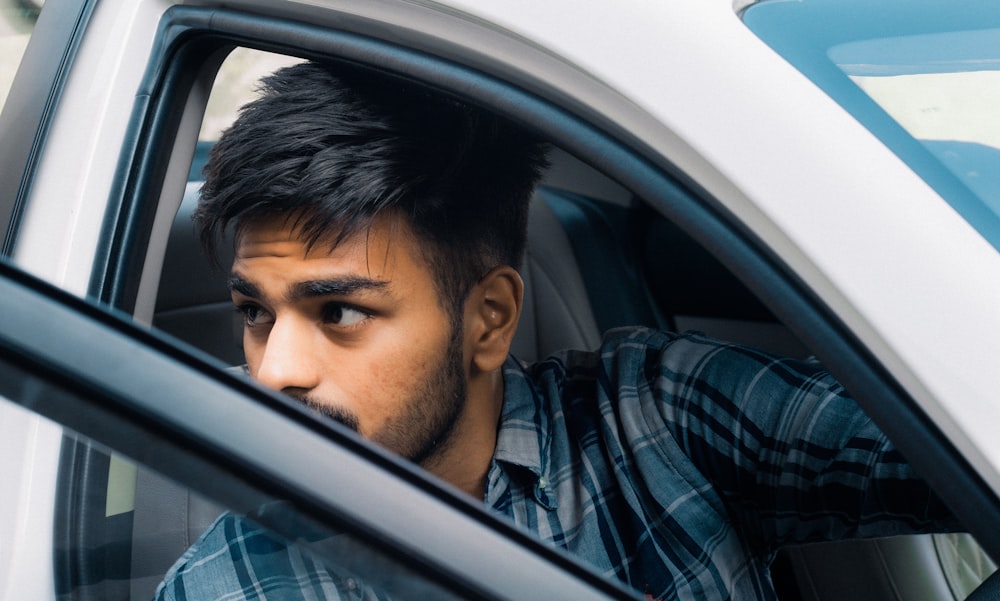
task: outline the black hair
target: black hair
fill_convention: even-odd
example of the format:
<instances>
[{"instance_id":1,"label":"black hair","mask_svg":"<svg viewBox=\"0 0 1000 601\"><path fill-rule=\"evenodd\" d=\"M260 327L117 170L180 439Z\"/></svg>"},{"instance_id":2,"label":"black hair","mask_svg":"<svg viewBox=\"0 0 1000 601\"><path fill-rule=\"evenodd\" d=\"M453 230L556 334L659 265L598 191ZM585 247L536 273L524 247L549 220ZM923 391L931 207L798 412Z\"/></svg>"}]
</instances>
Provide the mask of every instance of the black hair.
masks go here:
<instances>
[{"instance_id":1,"label":"black hair","mask_svg":"<svg viewBox=\"0 0 1000 601\"><path fill-rule=\"evenodd\" d=\"M333 245L370 226L377 215L392 211L406 218L423 250L445 308L455 317L472 287L492 268L506 264L519 269L525 250L528 206L533 188L546 163L544 145L520 128L495 115L407 81L355 67L307 62L282 69L261 81L259 98L243 107L237 119L213 147L205 170L205 183L194 219L204 246L214 256L216 242L231 225L238 240L242 227L258 218L284 215L293 220L310 246L334 234Z\"/></svg>"}]
</instances>

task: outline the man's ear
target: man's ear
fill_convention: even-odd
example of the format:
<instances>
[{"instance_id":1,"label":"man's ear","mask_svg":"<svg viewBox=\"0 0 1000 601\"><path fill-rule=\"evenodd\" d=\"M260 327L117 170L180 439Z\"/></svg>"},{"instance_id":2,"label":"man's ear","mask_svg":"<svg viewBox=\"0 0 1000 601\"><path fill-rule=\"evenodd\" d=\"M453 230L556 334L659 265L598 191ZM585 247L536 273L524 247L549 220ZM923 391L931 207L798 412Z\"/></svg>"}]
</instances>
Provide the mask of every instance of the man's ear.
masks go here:
<instances>
[{"instance_id":1,"label":"man's ear","mask_svg":"<svg viewBox=\"0 0 1000 601\"><path fill-rule=\"evenodd\" d=\"M493 269L476 284L469 296L466 304L465 337L472 369L476 371L491 372L500 368L506 359L520 318L524 287L522 279L516 270L508 266L500 266Z\"/></svg>"}]
</instances>

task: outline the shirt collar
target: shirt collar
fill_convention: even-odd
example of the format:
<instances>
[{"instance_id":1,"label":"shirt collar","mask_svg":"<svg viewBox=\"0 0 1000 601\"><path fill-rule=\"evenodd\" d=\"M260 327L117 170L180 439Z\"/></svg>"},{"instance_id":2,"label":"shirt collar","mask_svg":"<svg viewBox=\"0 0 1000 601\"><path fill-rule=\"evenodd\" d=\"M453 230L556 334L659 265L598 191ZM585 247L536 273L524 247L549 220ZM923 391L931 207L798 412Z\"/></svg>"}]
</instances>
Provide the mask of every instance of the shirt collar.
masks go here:
<instances>
[{"instance_id":1,"label":"shirt collar","mask_svg":"<svg viewBox=\"0 0 1000 601\"><path fill-rule=\"evenodd\" d=\"M548 509L553 509L557 506L554 491L549 485L550 453L552 438L550 417L543 407L543 398L533 383L524 365L509 356L503 367L504 401L494 456L495 462L515 467L512 473L530 474L533 484L534 496L539 503Z\"/></svg>"}]
</instances>

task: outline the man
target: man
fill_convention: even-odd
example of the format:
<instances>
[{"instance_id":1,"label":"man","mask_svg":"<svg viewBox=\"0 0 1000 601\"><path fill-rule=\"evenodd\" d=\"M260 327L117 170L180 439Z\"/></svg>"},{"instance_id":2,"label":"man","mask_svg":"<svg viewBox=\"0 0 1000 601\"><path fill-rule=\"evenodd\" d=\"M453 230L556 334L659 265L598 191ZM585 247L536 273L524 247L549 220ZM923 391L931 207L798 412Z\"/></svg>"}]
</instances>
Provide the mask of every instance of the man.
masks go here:
<instances>
[{"instance_id":1,"label":"man","mask_svg":"<svg viewBox=\"0 0 1000 601\"><path fill-rule=\"evenodd\" d=\"M305 64L277 72L212 151L196 222L209 249L220 233L233 226L236 251L230 281L233 301L245 319L244 347L251 376L282 391L424 468L551 542L656 599L774 598L767 563L781 544L939 529L948 525L948 513L831 376L814 364L789 361L693 335L675 335L638 329L611 332L597 352L568 352L528 368L507 356L521 309L523 285L517 271L524 251L528 200L545 162L543 147L519 129L489 114L402 82L350 68ZM160 598L259 598L260 579L282 570L296 550L273 540L251 559L239 577L226 550L265 534L241 518L226 516L178 561L157 593ZM319 568L291 571L288 587L320 584L328 598L346 594L336 574Z\"/></svg>"}]
</instances>

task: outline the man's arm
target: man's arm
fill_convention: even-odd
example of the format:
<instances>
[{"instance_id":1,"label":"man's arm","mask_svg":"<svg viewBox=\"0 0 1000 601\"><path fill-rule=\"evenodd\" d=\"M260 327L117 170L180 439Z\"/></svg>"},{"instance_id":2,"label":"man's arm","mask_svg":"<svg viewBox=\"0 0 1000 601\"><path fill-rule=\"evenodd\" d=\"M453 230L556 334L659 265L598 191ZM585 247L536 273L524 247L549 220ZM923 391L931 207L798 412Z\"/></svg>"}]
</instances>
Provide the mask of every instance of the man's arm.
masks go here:
<instances>
[{"instance_id":1,"label":"man's arm","mask_svg":"<svg viewBox=\"0 0 1000 601\"><path fill-rule=\"evenodd\" d=\"M744 347L722 344L703 337L643 333L650 355L643 359L644 376L659 404L660 428L667 432L714 487L747 541L770 551L783 544L956 529L957 524L945 506L834 378L816 363L781 359Z\"/></svg>"}]
</instances>

